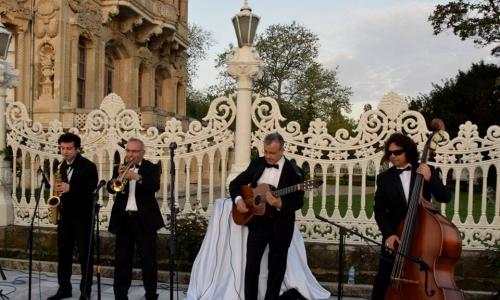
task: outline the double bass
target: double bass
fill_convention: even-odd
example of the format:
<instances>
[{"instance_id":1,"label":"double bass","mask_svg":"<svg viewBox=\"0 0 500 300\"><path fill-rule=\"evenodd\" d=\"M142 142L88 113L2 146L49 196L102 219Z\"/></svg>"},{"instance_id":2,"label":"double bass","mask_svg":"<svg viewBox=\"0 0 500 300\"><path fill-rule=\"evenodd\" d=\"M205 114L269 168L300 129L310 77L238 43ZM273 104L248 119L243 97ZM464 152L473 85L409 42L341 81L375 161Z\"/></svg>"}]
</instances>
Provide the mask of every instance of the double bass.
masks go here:
<instances>
[{"instance_id":1,"label":"double bass","mask_svg":"<svg viewBox=\"0 0 500 300\"><path fill-rule=\"evenodd\" d=\"M464 299L463 293L454 281L454 271L456 262L460 259L462 244L460 234L456 226L445 217L441 215L439 209L422 197L422 190L424 182L423 175L417 174L411 196L408 202L408 209L406 217L399 226L397 233L401 241L398 247L391 276L391 283L385 294L385 300L454 299ZM426 143L422 152L421 163L426 162L430 152L435 150L435 146L443 139L444 124L440 119L435 119L430 123L434 129Z\"/></svg>"}]
</instances>

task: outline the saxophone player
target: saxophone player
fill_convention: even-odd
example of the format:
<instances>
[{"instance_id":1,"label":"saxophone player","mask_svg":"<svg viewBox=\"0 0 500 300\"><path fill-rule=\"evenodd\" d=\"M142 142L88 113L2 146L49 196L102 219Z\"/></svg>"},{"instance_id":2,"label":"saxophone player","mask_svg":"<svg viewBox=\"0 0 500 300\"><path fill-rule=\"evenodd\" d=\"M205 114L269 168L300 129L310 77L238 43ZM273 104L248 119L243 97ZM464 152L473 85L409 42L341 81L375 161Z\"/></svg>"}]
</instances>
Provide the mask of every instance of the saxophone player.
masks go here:
<instances>
[{"instance_id":1,"label":"saxophone player","mask_svg":"<svg viewBox=\"0 0 500 300\"><path fill-rule=\"evenodd\" d=\"M79 136L71 133L65 133L59 137L58 142L63 161L60 167L61 179L54 187L54 191L61 197L60 218L57 225L58 257L58 268L57 273L59 286L56 294L46 300L57 300L72 297L72 286L70 280L72 273L73 250L75 245L78 247L79 259L82 277L80 284L81 295L79 299L90 299L93 269L90 267L87 275L86 269L91 229L93 199L92 194L97 184L98 176L96 165L80 154L81 140ZM92 260L89 265L93 266Z\"/></svg>"}]
</instances>

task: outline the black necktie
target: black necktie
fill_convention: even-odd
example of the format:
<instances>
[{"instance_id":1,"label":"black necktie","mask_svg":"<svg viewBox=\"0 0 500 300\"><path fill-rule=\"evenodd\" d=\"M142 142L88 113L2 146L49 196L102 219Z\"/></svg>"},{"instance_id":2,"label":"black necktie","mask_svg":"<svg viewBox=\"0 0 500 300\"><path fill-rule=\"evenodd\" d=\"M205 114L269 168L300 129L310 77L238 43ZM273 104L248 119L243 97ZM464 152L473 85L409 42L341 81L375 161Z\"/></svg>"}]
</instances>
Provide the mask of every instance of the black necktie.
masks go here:
<instances>
[{"instance_id":1,"label":"black necktie","mask_svg":"<svg viewBox=\"0 0 500 300\"><path fill-rule=\"evenodd\" d=\"M279 165L277 164L270 164L266 163L266 168L274 168L279 169Z\"/></svg>"},{"instance_id":2,"label":"black necktie","mask_svg":"<svg viewBox=\"0 0 500 300\"><path fill-rule=\"evenodd\" d=\"M409 164L407 167L399 169L399 168L397 169L398 173L399 174L400 174L404 171L411 171L411 167Z\"/></svg>"}]
</instances>

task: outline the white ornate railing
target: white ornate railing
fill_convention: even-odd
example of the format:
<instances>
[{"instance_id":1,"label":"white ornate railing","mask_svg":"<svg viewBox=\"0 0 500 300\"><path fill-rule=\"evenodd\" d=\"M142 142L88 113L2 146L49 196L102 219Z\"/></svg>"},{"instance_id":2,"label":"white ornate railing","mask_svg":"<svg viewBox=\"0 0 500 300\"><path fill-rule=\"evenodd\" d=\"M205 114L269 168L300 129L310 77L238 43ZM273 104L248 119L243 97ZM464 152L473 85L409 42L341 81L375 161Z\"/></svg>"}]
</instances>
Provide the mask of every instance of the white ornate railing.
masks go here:
<instances>
[{"instance_id":1,"label":"white ornate railing","mask_svg":"<svg viewBox=\"0 0 500 300\"><path fill-rule=\"evenodd\" d=\"M407 104L397 94L391 93L383 98L377 109L366 112L362 115L353 136L347 130L338 130L333 137L327 132L326 123L318 119L310 123L307 132L302 132L298 123L293 121L286 124L275 99L257 97L252 106L252 118L257 130L252 133L252 145L262 154L262 139L268 132L279 131L286 139L286 156L294 159L307 170L309 177L321 177L325 183L317 193L307 193L307 206L298 215L297 221L307 241L334 243L338 241L338 230L315 219L315 212L372 237L380 237L372 213L375 175L388 166L382 162L384 142L392 132L401 131L411 136L421 148L429 132L421 113L408 110ZM169 215L170 165L169 144L176 141L178 147L175 153L176 179L174 183L175 199L179 205L181 214L195 210L207 215L211 214L214 198L225 195L226 178L231 162L231 149L234 145L234 134L230 128L235 118L235 105L232 99L223 97L214 100L203 122L192 122L184 130L182 123L175 119L169 120L161 131L155 128L142 128L137 112L126 108L120 97L112 94L104 99L99 110L92 111L87 117L84 128L73 128L69 130L81 136L83 154L97 164L100 178L110 179L113 164L124 157L123 142L132 137L142 138L146 145L148 159L162 164L162 188L158 196L164 216ZM441 204L442 212L450 217L460 230L466 249L482 249L500 241L500 127L496 125L490 127L485 137L479 137L476 126L468 122L460 126L459 136L442 144L432 164L442 171L443 179L452 189L454 197L450 204ZM9 128L7 139L15 157L13 185L15 224L27 225L34 209L35 189L39 181L37 170L40 164L53 167L59 157L57 139L63 131L60 121L53 121L45 131L39 123L32 123L23 104L16 102L9 105L6 115ZM113 197L101 192L99 196L104 205L100 221L106 229ZM45 197L43 189L39 220L45 226L50 226L47 221ZM357 237L348 237L348 244L362 244Z\"/></svg>"}]
</instances>

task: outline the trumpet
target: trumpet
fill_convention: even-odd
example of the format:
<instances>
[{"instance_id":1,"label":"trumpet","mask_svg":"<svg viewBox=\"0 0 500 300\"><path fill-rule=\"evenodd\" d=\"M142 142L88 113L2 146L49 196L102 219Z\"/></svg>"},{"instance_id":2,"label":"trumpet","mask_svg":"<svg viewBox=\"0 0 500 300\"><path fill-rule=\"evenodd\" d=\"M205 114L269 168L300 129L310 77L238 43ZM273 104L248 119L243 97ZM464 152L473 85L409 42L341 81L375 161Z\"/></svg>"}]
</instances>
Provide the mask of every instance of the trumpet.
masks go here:
<instances>
[{"instance_id":1,"label":"trumpet","mask_svg":"<svg viewBox=\"0 0 500 300\"><path fill-rule=\"evenodd\" d=\"M133 161L129 161L126 165L122 172L121 171L117 177L110 180L110 184L111 188L115 193L122 192L123 192L124 189L129 179L125 178L125 174L130 170L133 165Z\"/></svg>"},{"instance_id":2,"label":"trumpet","mask_svg":"<svg viewBox=\"0 0 500 300\"><path fill-rule=\"evenodd\" d=\"M61 193L59 192L54 192L56 193L47 200L48 208L48 219L50 223L55 225L57 224L59 219L60 219L60 210L61 198L60 200ZM62 182L62 178L61 171L60 171L62 163L60 163L57 168L57 169L54 174L54 181L55 185L56 185Z\"/></svg>"}]
</instances>

